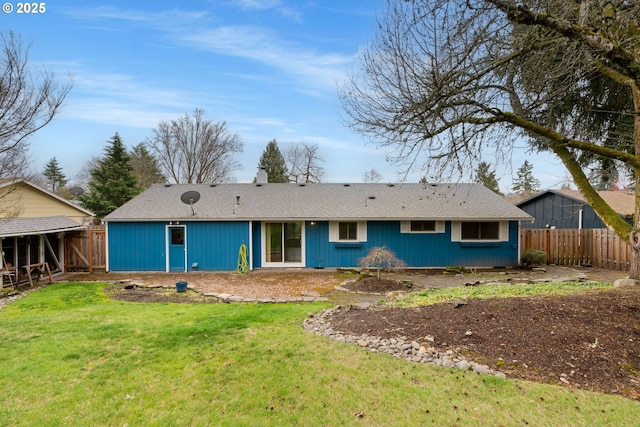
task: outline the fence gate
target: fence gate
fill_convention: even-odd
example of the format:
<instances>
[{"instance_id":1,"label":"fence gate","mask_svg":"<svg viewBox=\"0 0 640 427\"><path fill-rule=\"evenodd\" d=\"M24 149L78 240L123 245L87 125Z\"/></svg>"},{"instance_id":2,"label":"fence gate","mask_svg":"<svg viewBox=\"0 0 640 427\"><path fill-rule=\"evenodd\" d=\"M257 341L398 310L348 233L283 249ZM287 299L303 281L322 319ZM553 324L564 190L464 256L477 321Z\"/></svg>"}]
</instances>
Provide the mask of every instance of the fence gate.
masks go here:
<instances>
[{"instance_id":1,"label":"fence gate","mask_svg":"<svg viewBox=\"0 0 640 427\"><path fill-rule=\"evenodd\" d=\"M88 271L92 273L94 269L106 269L106 249L105 228L92 228L85 230L67 232L65 235L65 271Z\"/></svg>"}]
</instances>

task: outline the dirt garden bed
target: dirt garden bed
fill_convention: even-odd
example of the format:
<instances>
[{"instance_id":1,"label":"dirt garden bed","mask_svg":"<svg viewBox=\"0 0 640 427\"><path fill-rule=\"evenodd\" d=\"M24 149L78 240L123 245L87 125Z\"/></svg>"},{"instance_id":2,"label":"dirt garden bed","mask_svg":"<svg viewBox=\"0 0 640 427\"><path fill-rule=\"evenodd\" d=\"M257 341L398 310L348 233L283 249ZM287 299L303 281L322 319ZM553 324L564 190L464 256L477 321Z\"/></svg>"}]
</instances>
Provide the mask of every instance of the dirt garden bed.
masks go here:
<instances>
[{"instance_id":1,"label":"dirt garden bed","mask_svg":"<svg viewBox=\"0 0 640 427\"><path fill-rule=\"evenodd\" d=\"M332 330L346 335L379 337L387 339L401 337L443 350L452 349L470 359L487 365L512 377L615 394L620 394L632 399L640 400L640 285L601 291L591 291L564 296L546 297L500 298L467 301L463 304L444 303L414 308L373 308L366 310L339 311L329 318ZM620 276L618 272L601 272L597 280L612 281ZM353 285L361 292L365 290L380 292L380 286ZM392 286L388 291L396 291L397 286Z\"/></svg>"}]
</instances>

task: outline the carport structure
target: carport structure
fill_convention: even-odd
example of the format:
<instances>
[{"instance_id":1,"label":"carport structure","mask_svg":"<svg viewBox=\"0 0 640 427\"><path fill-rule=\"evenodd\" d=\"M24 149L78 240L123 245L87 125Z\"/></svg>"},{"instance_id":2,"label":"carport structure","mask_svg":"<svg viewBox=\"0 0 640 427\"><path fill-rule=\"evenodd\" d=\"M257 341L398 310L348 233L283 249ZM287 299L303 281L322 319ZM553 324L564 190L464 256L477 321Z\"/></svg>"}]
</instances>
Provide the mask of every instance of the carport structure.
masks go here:
<instances>
[{"instance_id":1,"label":"carport structure","mask_svg":"<svg viewBox=\"0 0 640 427\"><path fill-rule=\"evenodd\" d=\"M0 180L0 244L1 248L0 273L3 285L24 278L29 278L31 274L38 274L48 272L64 272L64 243L65 233L86 228L92 221L92 213L57 195L24 180Z\"/></svg>"}]
</instances>

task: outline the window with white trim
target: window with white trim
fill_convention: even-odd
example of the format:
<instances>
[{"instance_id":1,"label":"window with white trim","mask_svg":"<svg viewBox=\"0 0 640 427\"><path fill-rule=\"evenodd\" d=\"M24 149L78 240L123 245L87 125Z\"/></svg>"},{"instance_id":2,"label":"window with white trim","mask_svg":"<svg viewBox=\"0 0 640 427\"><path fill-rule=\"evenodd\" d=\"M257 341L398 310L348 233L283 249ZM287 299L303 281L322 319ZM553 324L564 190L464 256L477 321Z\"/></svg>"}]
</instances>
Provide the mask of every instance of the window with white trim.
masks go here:
<instances>
[{"instance_id":1,"label":"window with white trim","mask_svg":"<svg viewBox=\"0 0 640 427\"><path fill-rule=\"evenodd\" d=\"M338 222L338 240L343 241L358 241L358 232L357 221L351 222Z\"/></svg>"},{"instance_id":2,"label":"window with white trim","mask_svg":"<svg viewBox=\"0 0 640 427\"><path fill-rule=\"evenodd\" d=\"M419 233L423 234L430 233L445 233L445 225L444 221L426 220L412 220L410 221L401 221L401 233Z\"/></svg>"},{"instance_id":3,"label":"window with white trim","mask_svg":"<svg viewBox=\"0 0 640 427\"><path fill-rule=\"evenodd\" d=\"M452 241L469 242L480 242L503 241L508 241L508 221L458 221L456 222L452 222Z\"/></svg>"},{"instance_id":4,"label":"window with white trim","mask_svg":"<svg viewBox=\"0 0 640 427\"><path fill-rule=\"evenodd\" d=\"M329 242L343 242L347 243L366 242L367 238L367 232L366 221L331 221L329 224Z\"/></svg>"}]
</instances>

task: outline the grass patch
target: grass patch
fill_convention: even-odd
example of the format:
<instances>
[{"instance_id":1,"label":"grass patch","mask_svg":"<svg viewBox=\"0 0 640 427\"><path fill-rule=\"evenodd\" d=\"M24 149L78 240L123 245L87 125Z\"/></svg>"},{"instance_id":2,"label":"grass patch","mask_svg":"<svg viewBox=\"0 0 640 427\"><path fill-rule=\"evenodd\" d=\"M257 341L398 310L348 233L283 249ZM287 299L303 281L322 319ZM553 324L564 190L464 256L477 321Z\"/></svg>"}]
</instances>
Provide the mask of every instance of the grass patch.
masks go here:
<instances>
[{"instance_id":1,"label":"grass patch","mask_svg":"<svg viewBox=\"0 0 640 427\"><path fill-rule=\"evenodd\" d=\"M394 306L407 307L421 306L452 301L459 299L492 298L543 296L562 295L578 291L609 289L613 287L612 283L589 282L560 282L555 283L513 284L504 284L500 283L439 289L431 289L406 295L392 302Z\"/></svg>"},{"instance_id":2,"label":"grass patch","mask_svg":"<svg viewBox=\"0 0 640 427\"><path fill-rule=\"evenodd\" d=\"M141 304L112 301L105 296L102 284L60 283L31 294L0 311L0 352L3 364L0 374L0 426L84 426L88 425L131 426L250 426L365 425L369 426L418 425L627 425L640 418L640 404L620 397L486 376L406 362L306 333L300 325L308 312L323 309L324 304L234 305Z\"/></svg>"}]
</instances>

